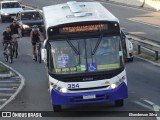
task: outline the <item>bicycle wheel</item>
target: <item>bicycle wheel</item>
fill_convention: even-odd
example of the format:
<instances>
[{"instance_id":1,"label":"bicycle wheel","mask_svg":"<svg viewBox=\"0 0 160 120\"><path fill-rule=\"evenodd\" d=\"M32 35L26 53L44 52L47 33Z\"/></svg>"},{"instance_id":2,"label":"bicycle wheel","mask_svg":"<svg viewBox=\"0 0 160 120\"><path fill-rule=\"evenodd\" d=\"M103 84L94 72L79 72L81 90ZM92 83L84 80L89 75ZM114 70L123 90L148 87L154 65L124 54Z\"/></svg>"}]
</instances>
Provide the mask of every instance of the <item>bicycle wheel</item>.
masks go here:
<instances>
[{"instance_id":1,"label":"bicycle wheel","mask_svg":"<svg viewBox=\"0 0 160 120\"><path fill-rule=\"evenodd\" d=\"M8 55L4 55L6 63L7 61L8 63Z\"/></svg>"},{"instance_id":2,"label":"bicycle wheel","mask_svg":"<svg viewBox=\"0 0 160 120\"><path fill-rule=\"evenodd\" d=\"M14 46L15 50L15 58L19 57L18 56L18 41L16 39L16 42Z\"/></svg>"},{"instance_id":3,"label":"bicycle wheel","mask_svg":"<svg viewBox=\"0 0 160 120\"><path fill-rule=\"evenodd\" d=\"M13 60L12 56L9 56L9 61L12 65Z\"/></svg>"},{"instance_id":4,"label":"bicycle wheel","mask_svg":"<svg viewBox=\"0 0 160 120\"><path fill-rule=\"evenodd\" d=\"M15 52L15 48L13 44L12 51L12 55L14 58Z\"/></svg>"},{"instance_id":5,"label":"bicycle wheel","mask_svg":"<svg viewBox=\"0 0 160 120\"><path fill-rule=\"evenodd\" d=\"M15 48L15 58L19 57L18 56L18 50L16 46Z\"/></svg>"},{"instance_id":6,"label":"bicycle wheel","mask_svg":"<svg viewBox=\"0 0 160 120\"><path fill-rule=\"evenodd\" d=\"M35 55L35 62L37 62L37 55Z\"/></svg>"},{"instance_id":7,"label":"bicycle wheel","mask_svg":"<svg viewBox=\"0 0 160 120\"><path fill-rule=\"evenodd\" d=\"M41 62L41 54L39 49L38 51L38 60L40 64Z\"/></svg>"},{"instance_id":8,"label":"bicycle wheel","mask_svg":"<svg viewBox=\"0 0 160 120\"><path fill-rule=\"evenodd\" d=\"M13 61L13 55L14 45L12 44L10 45L13 45L9 47L9 62L12 63Z\"/></svg>"}]
</instances>

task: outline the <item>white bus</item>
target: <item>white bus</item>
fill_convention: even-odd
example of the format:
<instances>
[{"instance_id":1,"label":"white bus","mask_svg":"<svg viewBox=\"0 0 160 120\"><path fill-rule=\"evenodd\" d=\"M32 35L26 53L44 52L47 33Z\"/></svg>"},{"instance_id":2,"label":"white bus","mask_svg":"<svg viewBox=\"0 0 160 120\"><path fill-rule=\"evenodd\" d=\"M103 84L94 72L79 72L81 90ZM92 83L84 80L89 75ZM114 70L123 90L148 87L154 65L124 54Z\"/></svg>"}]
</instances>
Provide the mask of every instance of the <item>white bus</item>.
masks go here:
<instances>
[{"instance_id":1,"label":"white bus","mask_svg":"<svg viewBox=\"0 0 160 120\"><path fill-rule=\"evenodd\" d=\"M123 41L121 35L119 23L118 19L113 15L104 7L98 2L80 2L73 1L62 4L54 5L43 7L43 11L44 21L45 26L46 38L44 42L44 47L42 50L42 58L45 62L47 67L47 71L49 83L49 89L52 103L54 111L62 111L62 105L85 104L90 103L107 102L114 101L116 106L123 106L123 100L128 97L127 82L126 73L124 65L124 61L122 43Z\"/></svg>"}]
</instances>

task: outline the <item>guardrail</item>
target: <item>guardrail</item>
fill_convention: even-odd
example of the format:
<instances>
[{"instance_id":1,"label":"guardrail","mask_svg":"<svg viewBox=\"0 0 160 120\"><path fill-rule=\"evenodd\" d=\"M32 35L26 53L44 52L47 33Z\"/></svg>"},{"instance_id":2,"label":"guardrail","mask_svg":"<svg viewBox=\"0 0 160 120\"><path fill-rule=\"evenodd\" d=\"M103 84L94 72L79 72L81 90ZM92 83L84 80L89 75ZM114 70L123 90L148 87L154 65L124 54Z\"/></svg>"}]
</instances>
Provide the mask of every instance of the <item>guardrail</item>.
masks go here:
<instances>
[{"instance_id":1,"label":"guardrail","mask_svg":"<svg viewBox=\"0 0 160 120\"><path fill-rule=\"evenodd\" d=\"M133 44L137 45L138 53L139 54L141 54L141 47L142 47L146 48L155 52L155 60L159 60L160 45L160 43L156 41L151 40L144 38L140 38L136 36L132 35L128 33L127 36L127 37Z\"/></svg>"}]
</instances>

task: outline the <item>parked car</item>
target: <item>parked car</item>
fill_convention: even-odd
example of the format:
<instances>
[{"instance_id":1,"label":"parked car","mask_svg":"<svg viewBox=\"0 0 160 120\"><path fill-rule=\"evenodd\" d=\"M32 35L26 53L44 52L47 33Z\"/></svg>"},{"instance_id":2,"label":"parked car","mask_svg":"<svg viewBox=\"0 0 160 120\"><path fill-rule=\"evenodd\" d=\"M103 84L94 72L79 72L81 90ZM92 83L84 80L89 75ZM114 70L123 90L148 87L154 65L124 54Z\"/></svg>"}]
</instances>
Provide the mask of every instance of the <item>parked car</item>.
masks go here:
<instances>
[{"instance_id":1,"label":"parked car","mask_svg":"<svg viewBox=\"0 0 160 120\"><path fill-rule=\"evenodd\" d=\"M17 13L17 12L22 11L23 11L23 8L19 2L15 1L0 1L0 11L1 21L2 23L6 21L6 20L10 20L14 19Z\"/></svg>"},{"instance_id":2,"label":"parked car","mask_svg":"<svg viewBox=\"0 0 160 120\"><path fill-rule=\"evenodd\" d=\"M23 36L28 33L30 33L31 29L32 31L32 26L35 25L37 25L42 33L43 29L43 19L42 15L39 11L35 10L25 10L21 12L19 12L17 13L16 18L22 30L22 34Z\"/></svg>"}]
</instances>

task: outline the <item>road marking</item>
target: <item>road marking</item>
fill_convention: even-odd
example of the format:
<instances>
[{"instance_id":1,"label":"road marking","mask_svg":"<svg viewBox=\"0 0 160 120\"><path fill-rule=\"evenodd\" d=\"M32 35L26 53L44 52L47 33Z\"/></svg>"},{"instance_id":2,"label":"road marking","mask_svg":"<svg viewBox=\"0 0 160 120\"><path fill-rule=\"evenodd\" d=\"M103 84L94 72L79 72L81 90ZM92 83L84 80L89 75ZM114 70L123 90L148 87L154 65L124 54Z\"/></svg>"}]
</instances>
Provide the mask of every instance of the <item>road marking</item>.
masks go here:
<instances>
[{"instance_id":1,"label":"road marking","mask_svg":"<svg viewBox=\"0 0 160 120\"><path fill-rule=\"evenodd\" d=\"M2 80L4 81L0 80L0 83L19 83L18 79L16 80L17 79L13 80Z\"/></svg>"},{"instance_id":2,"label":"road marking","mask_svg":"<svg viewBox=\"0 0 160 120\"><path fill-rule=\"evenodd\" d=\"M0 102L4 102L8 100L5 98L4 99L0 99Z\"/></svg>"},{"instance_id":3,"label":"road marking","mask_svg":"<svg viewBox=\"0 0 160 120\"><path fill-rule=\"evenodd\" d=\"M10 88L0 88L0 91L6 90L5 91L15 90L16 89Z\"/></svg>"},{"instance_id":4,"label":"road marking","mask_svg":"<svg viewBox=\"0 0 160 120\"><path fill-rule=\"evenodd\" d=\"M148 100L144 99L142 100L144 101L151 105L156 105L154 103Z\"/></svg>"},{"instance_id":5,"label":"road marking","mask_svg":"<svg viewBox=\"0 0 160 120\"><path fill-rule=\"evenodd\" d=\"M6 93L0 93L0 96L12 96L12 94Z\"/></svg>"},{"instance_id":6,"label":"road marking","mask_svg":"<svg viewBox=\"0 0 160 120\"><path fill-rule=\"evenodd\" d=\"M160 26L148 23L139 21L138 20L134 20L131 18L128 19L128 20L139 23L143 24L154 27L160 28Z\"/></svg>"},{"instance_id":7,"label":"road marking","mask_svg":"<svg viewBox=\"0 0 160 120\"><path fill-rule=\"evenodd\" d=\"M15 86L15 87L20 85L18 84L0 84L1 88L3 86Z\"/></svg>"},{"instance_id":8,"label":"road marking","mask_svg":"<svg viewBox=\"0 0 160 120\"><path fill-rule=\"evenodd\" d=\"M153 110L153 108L149 106L138 101L132 101L137 104L150 110Z\"/></svg>"},{"instance_id":9,"label":"road marking","mask_svg":"<svg viewBox=\"0 0 160 120\"><path fill-rule=\"evenodd\" d=\"M15 72L21 79L21 83L17 90L16 91L4 104L0 106L0 111L2 109L14 99L23 88L25 84L25 78L18 72L14 69L0 61L0 63L4 65L10 69L11 70Z\"/></svg>"},{"instance_id":10,"label":"road marking","mask_svg":"<svg viewBox=\"0 0 160 120\"><path fill-rule=\"evenodd\" d=\"M152 102L148 100L144 99L143 98L144 101L152 106L154 107L152 108L156 108L154 110L156 111L160 111L160 106L159 106Z\"/></svg>"},{"instance_id":11,"label":"road marking","mask_svg":"<svg viewBox=\"0 0 160 120\"><path fill-rule=\"evenodd\" d=\"M160 112L160 106L159 106L152 102L146 99L143 99L143 101L144 101L152 106L154 111L156 112L154 113L158 112ZM155 117L158 119L156 120L160 120L160 117ZM160 113L159 113L159 114L160 114Z\"/></svg>"}]
</instances>

